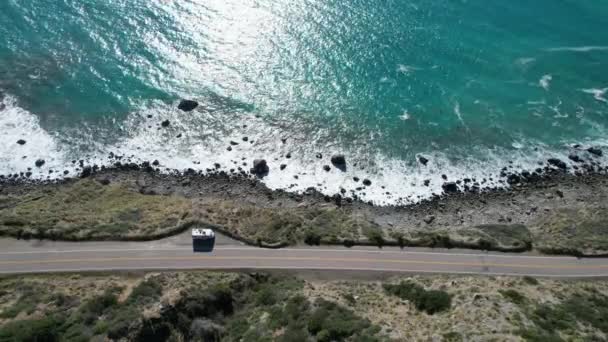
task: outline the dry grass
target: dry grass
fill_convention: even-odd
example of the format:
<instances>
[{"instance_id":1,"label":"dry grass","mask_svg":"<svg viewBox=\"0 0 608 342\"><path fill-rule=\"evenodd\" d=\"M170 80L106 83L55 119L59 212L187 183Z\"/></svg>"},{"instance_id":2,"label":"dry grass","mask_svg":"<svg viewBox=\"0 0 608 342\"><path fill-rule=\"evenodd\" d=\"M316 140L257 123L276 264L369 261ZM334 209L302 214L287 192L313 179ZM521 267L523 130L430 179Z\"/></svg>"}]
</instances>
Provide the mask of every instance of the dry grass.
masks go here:
<instances>
[{"instance_id":1,"label":"dry grass","mask_svg":"<svg viewBox=\"0 0 608 342\"><path fill-rule=\"evenodd\" d=\"M168 233L186 221L191 210L191 201L175 196L145 196L120 185L105 186L93 180L83 180L68 186L37 190L18 199L4 198L4 202L13 202L0 211L0 234L22 237L42 237L74 240L93 239L109 239L140 238Z\"/></svg>"},{"instance_id":2,"label":"dry grass","mask_svg":"<svg viewBox=\"0 0 608 342\"><path fill-rule=\"evenodd\" d=\"M326 204L293 208L273 208L209 197L189 199L177 195L167 196L142 194L127 184L114 183L104 186L91 178L64 185L40 186L21 196L0 196L0 235L22 238L40 238L70 240L142 240L159 238L178 233L195 224L212 227L250 244L277 247L300 243L319 244L359 244L470 248L516 252L535 248L545 252L584 255L604 254L608 252L608 217L604 208L590 208L582 210L561 209L547 214L544 219L530 226L495 224L455 229L448 227L441 229L413 229L409 227L381 227L359 212Z\"/></svg>"},{"instance_id":3,"label":"dry grass","mask_svg":"<svg viewBox=\"0 0 608 342\"><path fill-rule=\"evenodd\" d=\"M588 282L576 281L538 280L538 284L531 284L520 278L510 277L489 278L485 277L423 276L394 278L390 281L395 283L405 280L413 281L429 289L443 289L452 295L452 310L432 315L417 311L413 304L385 293L382 288L382 284L378 282L367 283L338 281L330 282L311 282L305 288L306 296L312 298L323 298L335 301L351 308L374 323L382 327L384 332L396 340L405 341L524 341L519 332L522 328L533 324L527 316L529 312L526 308L514 303L500 292L506 289L514 289L522 294L531 307L544 303L559 304L586 286L594 288L601 293L608 294L608 282ZM593 329L581 327L568 336L574 339L601 333Z\"/></svg>"},{"instance_id":4,"label":"dry grass","mask_svg":"<svg viewBox=\"0 0 608 342\"><path fill-rule=\"evenodd\" d=\"M537 248L542 251L549 253L584 255L597 255L608 254L608 212L606 208L586 208L582 209L562 209L553 211L542 220L532 227L534 234Z\"/></svg>"}]
</instances>

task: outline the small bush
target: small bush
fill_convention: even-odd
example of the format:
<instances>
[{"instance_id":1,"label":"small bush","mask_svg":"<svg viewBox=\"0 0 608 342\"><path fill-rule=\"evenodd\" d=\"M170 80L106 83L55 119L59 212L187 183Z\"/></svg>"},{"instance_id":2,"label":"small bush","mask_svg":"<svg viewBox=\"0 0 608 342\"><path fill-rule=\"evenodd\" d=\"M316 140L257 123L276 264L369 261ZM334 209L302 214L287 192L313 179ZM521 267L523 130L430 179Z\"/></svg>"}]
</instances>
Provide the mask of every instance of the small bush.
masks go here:
<instances>
[{"instance_id":1,"label":"small bush","mask_svg":"<svg viewBox=\"0 0 608 342\"><path fill-rule=\"evenodd\" d=\"M522 280L525 284L532 285L538 285L539 283L537 279L533 277L528 276L524 276L522 279Z\"/></svg>"},{"instance_id":2,"label":"small bush","mask_svg":"<svg viewBox=\"0 0 608 342\"><path fill-rule=\"evenodd\" d=\"M255 300L258 305L269 306L275 304L277 300L276 295L274 291L271 287L264 287L259 291L257 292L256 296L256 300Z\"/></svg>"},{"instance_id":3,"label":"small bush","mask_svg":"<svg viewBox=\"0 0 608 342\"><path fill-rule=\"evenodd\" d=\"M82 306L80 310L83 315L90 314L96 317L100 316L108 309L116 305L118 301L117 300L117 296L111 291L105 291L103 294L93 298L87 302Z\"/></svg>"},{"instance_id":4,"label":"small bush","mask_svg":"<svg viewBox=\"0 0 608 342\"><path fill-rule=\"evenodd\" d=\"M151 302L157 300L162 294L163 288L161 284L155 279L152 278L142 282L136 287L132 291L127 300L128 304L141 303L139 304Z\"/></svg>"},{"instance_id":5,"label":"small bush","mask_svg":"<svg viewBox=\"0 0 608 342\"><path fill-rule=\"evenodd\" d=\"M358 317L351 311L334 303L320 299L316 303L317 307L312 313L308 321L308 331L315 336L318 341L334 341L347 339L363 331L372 325L369 321Z\"/></svg>"},{"instance_id":6,"label":"small bush","mask_svg":"<svg viewBox=\"0 0 608 342\"><path fill-rule=\"evenodd\" d=\"M304 238L304 242L309 245L316 245L316 246L320 245L321 241L321 235L311 230L310 230L308 231L307 231Z\"/></svg>"},{"instance_id":7,"label":"small bush","mask_svg":"<svg viewBox=\"0 0 608 342\"><path fill-rule=\"evenodd\" d=\"M63 318L59 316L55 316L51 315L38 320L21 320L7 323L0 328L0 341L24 341L47 342L57 341L59 338L58 326L59 328L63 322Z\"/></svg>"},{"instance_id":8,"label":"small bush","mask_svg":"<svg viewBox=\"0 0 608 342\"><path fill-rule=\"evenodd\" d=\"M527 298L519 292L515 290L511 289L506 289L508 290L499 290L499 293L504 297L516 304L523 304Z\"/></svg>"},{"instance_id":9,"label":"small bush","mask_svg":"<svg viewBox=\"0 0 608 342\"><path fill-rule=\"evenodd\" d=\"M402 299L407 300L414 304L419 311L424 311L429 314L432 314L450 309L451 305L451 297L447 292L440 290L426 290L421 286L412 282L402 282L399 284L384 284L383 286L386 292Z\"/></svg>"},{"instance_id":10,"label":"small bush","mask_svg":"<svg viewBox=\"0 0 608 342\"><path fill-rule=\"evenodd\" d=\"M370 242L371 243L379 247L383 247L385 243L385 240L382 231L379 229L374 229L370 228L365 230L364 229L364 233L367 238Z\"/></svg>"},{"instance_id":11,"label":"small bush","mask_svg":"<svg viewBox=\"0 0 608 342\"><path fill-rule=\"evenodd\" d=\"M451 331L453 332L450 332L443 334L444 341L449 342L458 342L463 341L463 338L461 334L457 332Z\"/></svg>"}]
</instances>

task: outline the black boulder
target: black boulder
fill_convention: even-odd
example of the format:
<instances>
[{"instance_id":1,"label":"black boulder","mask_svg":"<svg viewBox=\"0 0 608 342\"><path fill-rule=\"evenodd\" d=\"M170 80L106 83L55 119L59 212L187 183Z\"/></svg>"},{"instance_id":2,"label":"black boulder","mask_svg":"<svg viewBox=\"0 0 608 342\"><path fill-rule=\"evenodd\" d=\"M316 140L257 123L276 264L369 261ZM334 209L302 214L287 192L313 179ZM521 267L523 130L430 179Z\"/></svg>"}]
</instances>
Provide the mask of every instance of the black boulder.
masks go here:
<instances>
[{"instance_id":1,"label":"black boulder","mask_svg":"<svg viewBox=\"0 0 608 342\"><path fill-rule=\"evenodd\" d=\"M187 112L194 110L199 105L198 102L190 100L182 100L178 106L178 109Z\"/></svg>"}]
</instances>

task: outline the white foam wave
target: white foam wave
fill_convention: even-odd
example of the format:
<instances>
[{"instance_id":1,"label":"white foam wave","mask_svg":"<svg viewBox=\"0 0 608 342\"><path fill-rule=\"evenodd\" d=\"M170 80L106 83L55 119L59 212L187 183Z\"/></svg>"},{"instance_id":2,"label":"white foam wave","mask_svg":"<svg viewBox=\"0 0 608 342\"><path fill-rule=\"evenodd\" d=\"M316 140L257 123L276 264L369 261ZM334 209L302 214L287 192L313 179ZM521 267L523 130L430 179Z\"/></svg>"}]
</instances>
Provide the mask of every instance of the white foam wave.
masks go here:
<instances>
[{"instance_id":1,"label":"white foam wave","mask_svg":"<svg viewBox=\"0 0 608 342\"><path fill-rule=\"evenodd\" d=\"M411 119L411 117L410 113L406 110L404 110L403 114L399 116L400 119L404 121L408 121L407 120Z\"/></svg>"},{"instance_id":2,"label":"white foam wave","mask_svg":"<svg viewBox=\"0 0 608 342\"><path fill-rule=\"evenodd\" d=\"M34 115L23 109L17 106L15 99L7 95L1 102L0 107L0 174L10 174L20 172L27 172L29 167L36 178L45 178L48 174L49 170L56 170L65 164L65 160L64 155L55 138L41 127L38 118ZM45 168L40 168L34 167L37 159L45 159ZM21 145L16 142L19 140L25 140L25 144Z\"/></svg>"},{"instance_id":3,"label":"white foam wave","mask_svg":"<svg viewBox=\"0 0 608 342\"><path fill-rule=\"evenodd\" d=\"M608 103L608 101L605 97L605 95L608 90L608 88L599 89L593 88L591 89L583 89L580 91L590 94L592 94L596 100L601 102Z\"/></svg>"},{"instance_id":4,"label":"white foam wave","mask_svg":"<svg viewBox=\"0 0 608 342\"><path fill-rule=\"evenodd\" d=\"M544 49L547 51L552 52L582 52L603 51L608 51L608 46L566 46L562 47L558 47Z\"/></svg>"},{"instance_id":5,"label":"white foam wave","mask_svg":"<svg viewBox=\"0 0 608 342\"><path fill-rule=\"evenodd\" d=\"M512 171L533 170L538 167L537 162L553 157L559 158L568 164L567 152L560 153L530 141L521 140L513 144L514 149L477 149L449 155L430 149L423 153L429 160L426 166L378 154L373 155L354 149L338 150L330 144L324 147L314 146L315 137L306 136L297 129L287 137L285 131L252 116L235 116L229 124L232 128L218 134L218 120L226 124L225 118L214 118L213 114L195 113L184 115L173 110L171 106L155 105L143 111L131 114L121 125L121 130L128 133L116 143L99 146L98 152L86 161L100 165L113 163L106 158L110 152L127 156L136 155L140 161L159 160L161 170L191 168L197 170L215 169L215 163L221 164L220 170L241 169L249 170L253 159L266 158L271 172L262 180L268 187L299 192L311 187L329 195L345 191L347 196L355 194L363 200L385 205L414 203L442 193L443 174L451 181L467 178L476 179L482 187L507 187L499 181L499 172L504 167L510 167ZM79 156L69 155L54 136L41 128L35 116L18 107L9 99L0 119L0 174L24 171L30 166L35 170L33 178L62 177L58 172L48 175L48 169L75 171L70 159L79 159ZM329 172L324 170L332 153L345 153L349 165L344 172L332 167ZM47 162L40 170L32 166L36 158L44 158ZM162 129L155 123L168 119L172 122L169 127ZM207 125L194 125L192 119L196 116L204 121ZM15 142L22 137L28 141L25 146L17 146ZM366 178L372 181L372 186L365 187L361 181ZM608 146L608 142L589 143L594 146ZM29 155L25 161L20 158L23 153ZM146 119L148 115L153 115L153 123ZM323 153L323 158L317 158L315 153ZM600 159L605 164L608 156ZM288 166L281 171L282 163ZM239 145L230 145L231 140Z\"/></svg>"},{"instance_id":6,"label":"white foam wave","mask_svg":"<svg viewBox=\"0 0 608 342\"><path fill-rule=\"evenodd\" d=\"M416 67L402 64L399 64L397 67L397 71L402 74L406 75L410 75L412 72L421 70L421 69Z\"/></svg>"},{"instance_id":7,"label":"white foam wave","mask_svg":"<svg viewBox=\"0 0 608 342\"><path fill-rule=\"evenodd\" d=\"M550 82L552 81L552 75L548 74L547 75L543 75L539 81L539 85L544 89L547 91L548 91L550 86Z\"/></svg>"}]
</instances>

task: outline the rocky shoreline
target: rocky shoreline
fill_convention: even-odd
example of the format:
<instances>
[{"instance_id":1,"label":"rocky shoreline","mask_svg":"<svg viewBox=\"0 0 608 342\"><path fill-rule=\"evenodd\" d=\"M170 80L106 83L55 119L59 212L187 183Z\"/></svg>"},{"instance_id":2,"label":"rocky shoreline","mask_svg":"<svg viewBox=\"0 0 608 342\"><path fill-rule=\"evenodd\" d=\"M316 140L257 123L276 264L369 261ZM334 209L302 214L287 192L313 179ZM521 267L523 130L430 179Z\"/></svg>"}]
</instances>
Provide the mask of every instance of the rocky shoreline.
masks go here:
<instances>
[{"instance_id":1,"label":"rocky shoreline","mask_svg":"<svg viewBox=\"0 0 608 342\"><path fill-rule=\"evenodd\" d=\"M203 171L162 169L159 160L141 161L134 156L109 155L103 166L84 160L72 160L73 170L49 170L47 180L32 180L34 168L41 171L46 161L38 158L31 168L17 174L0 175L0 235L22 238L45 238L75 240L107 239L138 240L156 239L178 233L194 225L205 225L246 243L275 248L296 244L358 244L469 248L510 252L535 251L589 256L608 255L608 215L605 210L608 193L608 169L599 162L604 153L599 147L574 145L569 147L569 161L549 158L533 170L519 172L513 163L501 170L498 179L465 178L454 181L443 175L442 193L433 195L431 199L403 205L377 206L360 198L367 188L382 186L369 179L353 179L360 186L355 189L342 189L332 196L322 194L312 187L301 193L270 189L260 180L271 172L281 172L287 165L282 163L279 170L271 170L265 159L233 161L234 167L217 164ZM350 163L343 154L324 156L329 162L322 168L328 172L332 167L344 171ZM190 112L198 107L197 101L183 100L178 105L179 111ZM430 159L419 154L416 161L424 167ZM159 129L170 127L172 122L165 120L159 124ZM18 139L17 145L27 145L26 139ZM228 150L239 144L231 141ZM428 187L430 180L424 180L424 185ZM253 142L243 136L243 142Z\"/></svg>"},{"instance_id":2,"label":"rocky shoreline","mask_svg":"<svg viewBox=\"0 0 608 342\"><path fill-rule=\"evenodd\" d=\"M10 222L2 222L23 199L35 193L49 194L72 186L86 179L105 187L119 185L134 194L153 197L174 196L196 202L193 206L215 206L219 203L230 211L248 212L250 216L231 222L230 213L221 213L229 218L207 220L200 218L187 220L161 233L149 234L150 238L156 238L182 231L192 224L205 223L246 242L266 247L279 247L296 243L363 244L441 247L459 247L519 252L533 250L548 253L558 253L591 256L608 254L608 214L604 214L608 192L608 178L604 169L592 164L584 172L568 173L562 168L547 166L541 173L523 174L505 173L511 184L510 188L481 191L466 187L466 180L456 185L467 190L446 193L416 204L401 206L377 206L338 194L329 197L311 189L303 193L270 190L258 179L245 173L234 174L218 171L204 175L193 170L184 172L162 173L154 168L154 163L127 164L106 168L84 166L79 178L68 178L57 181L31 181L23 177L0 177L0 234L11 236ZM140 236L98 236L94 234L81 239L145 239L145 234ZM254 215L258 220L259 231L254 227L246 227ZM301 216L296 223L287 219L292 211ZM284 231L272 225L290 226L292 230ZM75 239L60 234L54 238ZM21 222L16 226L27 227L29 222Z\"/></svg>"}]
</instances>

